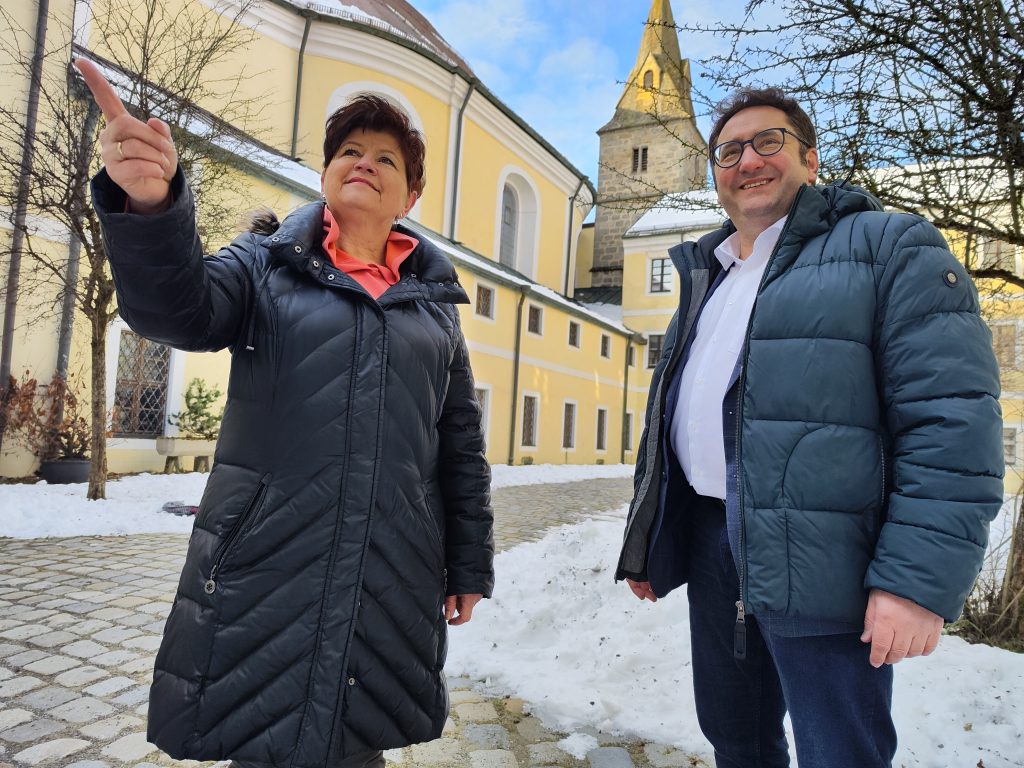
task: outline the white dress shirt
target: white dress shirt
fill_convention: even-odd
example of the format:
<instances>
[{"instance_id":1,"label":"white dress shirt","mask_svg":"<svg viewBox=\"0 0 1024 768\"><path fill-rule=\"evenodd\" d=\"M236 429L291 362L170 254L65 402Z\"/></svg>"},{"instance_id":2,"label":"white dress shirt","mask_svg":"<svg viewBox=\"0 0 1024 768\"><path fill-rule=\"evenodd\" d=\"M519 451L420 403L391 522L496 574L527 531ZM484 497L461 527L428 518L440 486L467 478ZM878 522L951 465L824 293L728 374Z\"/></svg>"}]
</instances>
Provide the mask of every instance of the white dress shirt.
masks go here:
<instances>
[{"instance_id":1,"label":"white dress shirt","mask_svg":"<svg viewBox=\"0 0 1024 768\"><path fill-rule=\"evenodd\" d=\"M671 444L688 481L699 495L726 499L726 465L722 411L723 401L744 342L753 306L765 269L786 221L784 217L757 236L750 255L744 260L739 259L739 234L734 233L716 248L715 255L727 273L704 307L697 322L696 334L683 369L678 398L670 429Z\"/></svg>"}]
</instances>

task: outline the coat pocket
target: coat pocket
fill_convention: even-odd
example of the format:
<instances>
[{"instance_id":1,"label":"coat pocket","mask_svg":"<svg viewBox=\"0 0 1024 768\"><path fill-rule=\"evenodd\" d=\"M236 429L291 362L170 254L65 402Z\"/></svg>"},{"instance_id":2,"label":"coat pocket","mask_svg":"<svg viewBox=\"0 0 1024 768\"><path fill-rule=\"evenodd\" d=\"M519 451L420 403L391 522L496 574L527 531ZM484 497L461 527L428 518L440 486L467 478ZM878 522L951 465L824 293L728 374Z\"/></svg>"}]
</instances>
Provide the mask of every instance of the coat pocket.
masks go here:
<instances>
[{"instance_id":1,"label":"coat pocket","mask_svg":"<svg viewBox=\"0 0 1024 768\"><path fill-rule=\"evenodd\" d=\"M251 522L256 517L264 502L272 475L268 473L262 477L248 503L229 532L215 552L209 576L204 585L204 591L208 594L212 594L216 591L218 573Z\"/></svg>"}]
</instances>

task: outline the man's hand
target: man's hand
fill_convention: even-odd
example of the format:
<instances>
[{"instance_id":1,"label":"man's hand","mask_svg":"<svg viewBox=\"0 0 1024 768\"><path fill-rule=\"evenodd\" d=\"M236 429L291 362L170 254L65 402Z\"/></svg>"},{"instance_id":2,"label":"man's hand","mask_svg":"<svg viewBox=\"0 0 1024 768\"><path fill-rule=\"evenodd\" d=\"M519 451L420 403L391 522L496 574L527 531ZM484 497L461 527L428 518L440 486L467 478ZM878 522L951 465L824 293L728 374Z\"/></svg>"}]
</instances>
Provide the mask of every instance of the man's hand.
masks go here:
<instances>
[{"instance_id":1,"label":"man's hand","mask_svg":"<svg viewBox=\"0 0 1024 768\"><path fill-rule=\"evenodd\" d=\"M640 600L647 599L654 603L658 599L651 589L650 583L646 581L642 582L638 582L626 577L626 582L633 593Z\"/></svg>"},{"instance_id":2,"label":"man's hand","mask_svg":"<svg viewBox=\"0 0 1024 768\"><path fill-rule=\"evenodd\" d=\"M169 201L170 182L176 172L177 154L167 125L155 117L143 122L129 114L111 85L92 62L78 57L75 62L105 119L107 125L100 133L101 158L109 176L128 196L132 212L145 214L158 212L166 208Z\"/></svg>"},{"instance_id":3,"label":"man's hand","mask_svg":"<svg viewBox=\"0 0 1024 768\"><path fill-rule=\"evenodd\" d=\"M894 664L905 658L929 655L937 646L943 624L943 618L912 601L878 589L872 589L869 596L861 642L871 643L870 664L877 669L884 663Z\"/></svg>"},{"instance_id":4,"label":"man's hand","mask_svg":"<svg viewBox=\"0 0 1024 768\"><path fill-rule=\"evenodd\" d=\"M461 595L450 595L445 598L444 611L444 617L448 624L454 626L466 623L471 620L474 607L482 598L482 594L465 594Z\"/></svg>"}]
</instances>

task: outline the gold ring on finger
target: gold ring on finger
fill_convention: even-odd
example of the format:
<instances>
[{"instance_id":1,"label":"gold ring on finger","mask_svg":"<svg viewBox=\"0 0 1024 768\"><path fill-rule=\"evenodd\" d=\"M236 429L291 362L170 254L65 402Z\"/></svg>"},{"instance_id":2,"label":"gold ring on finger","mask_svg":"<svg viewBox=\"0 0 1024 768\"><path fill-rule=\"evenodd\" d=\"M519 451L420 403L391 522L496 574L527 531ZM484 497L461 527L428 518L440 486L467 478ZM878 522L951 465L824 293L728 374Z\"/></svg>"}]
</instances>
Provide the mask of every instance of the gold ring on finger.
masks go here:
<instances>
[{"instance_id":1,"label":"gold ring on finger","mask_svg":"<svg viewBox=\"0 0 1024 768\"><path fill-rule=\"evenodd\" d=\"M125 157L123 153L122 146L122 141L118 141L116 146L121 160L125 160Z\"/></svg>"}]
</instances>

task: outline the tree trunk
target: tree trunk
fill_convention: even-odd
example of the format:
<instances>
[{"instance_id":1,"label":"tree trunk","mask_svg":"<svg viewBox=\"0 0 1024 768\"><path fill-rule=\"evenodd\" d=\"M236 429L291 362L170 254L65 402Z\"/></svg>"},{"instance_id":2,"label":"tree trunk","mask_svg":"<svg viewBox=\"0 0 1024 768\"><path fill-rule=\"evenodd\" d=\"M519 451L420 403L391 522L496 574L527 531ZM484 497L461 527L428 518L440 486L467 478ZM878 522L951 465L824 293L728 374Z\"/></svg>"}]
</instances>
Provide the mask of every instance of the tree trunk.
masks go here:
<instances>
[{"instance_id":1,"label":"tree trunk","mask_svg":"<svg viewBox=\"0 0 1024 768\"><path fill-rule=\"evenodd\" d=\"M108 325L106 311L93 312L90 318L91 336L91 417L92 435L90 452L92 457L88 485L87 498L91 500L105 499L105 486L107 474L106 435L107 428L106 407L106 337Z\"/></svg>"},{"instance_id":2,"label":"tree trunk","mask_svg":"<svg viewBox=\"0 0 1024 768\"><path fill-rule=\"evenodd\" d=\"M1017 507L1010 534L1010 547L997 610L999 618L997 628L1005 639L1014 639L1024 644L1024 511Z\"/></svg>"}]
</instances>

